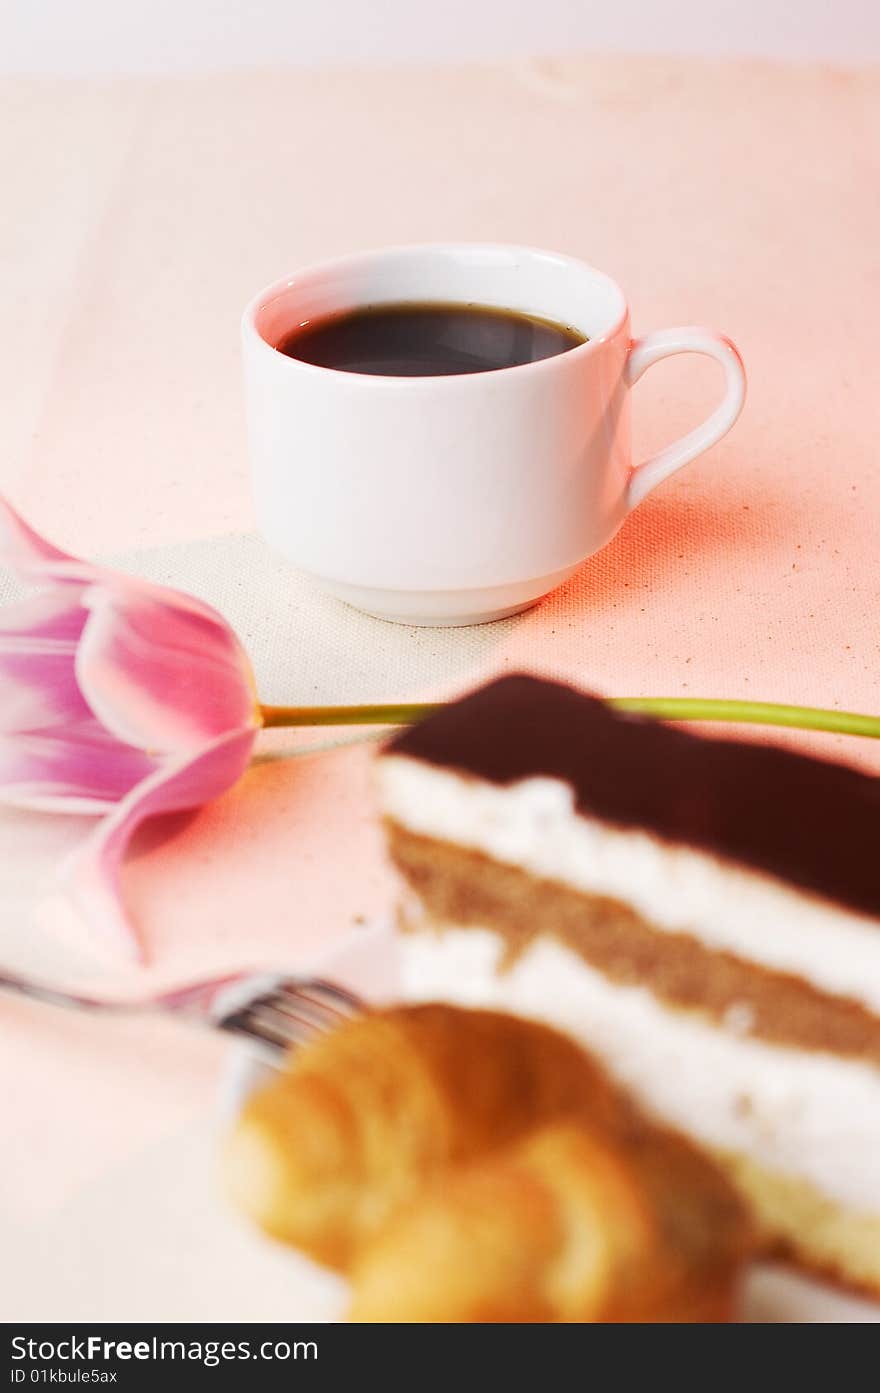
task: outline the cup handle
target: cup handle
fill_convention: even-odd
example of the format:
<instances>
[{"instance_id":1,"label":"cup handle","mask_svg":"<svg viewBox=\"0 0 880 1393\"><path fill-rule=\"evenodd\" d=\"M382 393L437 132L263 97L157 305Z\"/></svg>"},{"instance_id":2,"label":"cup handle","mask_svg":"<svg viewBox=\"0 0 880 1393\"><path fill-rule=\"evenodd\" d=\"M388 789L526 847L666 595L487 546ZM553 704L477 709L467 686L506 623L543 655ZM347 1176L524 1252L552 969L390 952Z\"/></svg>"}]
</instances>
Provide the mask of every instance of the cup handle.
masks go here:
<instances>
[{"instance_id":1,"label":"cup handle","mask_svg":"<svg viewBox=\"0 0 880 1393\"><path fill-rule=\"evenodd\" d=\"M689 326L656 331L632 342L625 368L625 381L631 388L651 365L664 358L684 352L700 353L715 359L724 368L725 390L721 403L707 419L684 436L633 468L628 487L628 506L635 507L655 487L681 467L712 446L730 430L740 413L745 399L746 379L744 367L738 351L730 339L704 328Z\"/></svg>"}]
</instances>

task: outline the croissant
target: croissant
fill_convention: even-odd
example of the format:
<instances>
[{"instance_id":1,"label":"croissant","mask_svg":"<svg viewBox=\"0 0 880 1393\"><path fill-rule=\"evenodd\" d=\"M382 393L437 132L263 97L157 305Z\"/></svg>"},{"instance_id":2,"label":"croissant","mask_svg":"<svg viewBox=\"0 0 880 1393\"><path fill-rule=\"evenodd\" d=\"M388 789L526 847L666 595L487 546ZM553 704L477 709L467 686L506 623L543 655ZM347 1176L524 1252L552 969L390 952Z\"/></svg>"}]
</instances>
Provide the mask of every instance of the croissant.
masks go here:
<instances>
[{"instance_id":1,"label":"croissant","mask_svg":"<svg viewBox=\"0 0 880 1393\"><path fill-rule=\"evenodd\" d=\"M738 1273L753 1243L744 1209L720 1171L687 1141L648 1122L573 1041L539 1024L489 1011L426 1004L360 1017L289 1058L283 1072L250 1098L226 1150L226 1177L233 1199L266 1230L352 1277L352 1318L361 1321L700 1321L728 1319Z\"/></svg>"},{"instance_id":2,"label":"croissant","mask_svg":"<svg viewBox=\"0 0 880 1393\"><path fill-rule=\"evenodd\" d=\"M638 1147L625 1148L575 1122L540 1129L528 1139L456 1172L397 1215L362 1253L353 1268L351 1320L378 1322L666 1322L725 1321L730 1319L739 1273L750 1246L750 1233L741 1207L717 1168L675 1137L647 1131Z\"/></svg>"},{"instance_id":3,"label":"croissant","mask_svg":"<svg viewBox=\"0 0 880 1393\"><path fill-rule=\"evenodd\" d=\"M301 1249L325 1265L344 1270L393 1213L450 1165L471 1161L526 1134L543 1122L576 1114L589 1114L594 1126L613 1130L629 1124L631 1110L605 1075L570 1039L540 1024L494 1012L431 1004L398 1008L355 1019L289 1057L285 1070L249 1099L225 1151L225 1181L233 1201L269 1233Z\"/></svg>"}]
</instances>

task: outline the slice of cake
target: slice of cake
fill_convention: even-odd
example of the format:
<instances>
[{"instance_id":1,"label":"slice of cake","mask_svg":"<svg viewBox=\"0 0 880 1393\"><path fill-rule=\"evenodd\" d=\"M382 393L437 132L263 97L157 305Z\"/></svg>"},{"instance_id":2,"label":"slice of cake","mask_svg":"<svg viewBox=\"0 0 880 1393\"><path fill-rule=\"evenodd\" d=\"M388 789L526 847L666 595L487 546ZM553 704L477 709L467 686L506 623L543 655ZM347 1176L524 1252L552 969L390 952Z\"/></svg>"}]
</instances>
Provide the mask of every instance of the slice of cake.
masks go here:
<instances>
[{"instance_id":1,"label":"slice of cake","mask_svg":"<svg viewBox=\"0 0 880 1393\"><path fill-rule=\"evenodd\" d=\"M880 1294L880 782L853 770L772 747L697 737L659 722L618 714L601 701L560 685L523 676L501 679L394 738L378 761L380 795L393 858L407 886L401 912L405 993L411 999L489 1005L555 1024L587 1044L648 1109L713 1151L738 1183L776 1247L805 1265Z\"/></svg>"}]
</instances>

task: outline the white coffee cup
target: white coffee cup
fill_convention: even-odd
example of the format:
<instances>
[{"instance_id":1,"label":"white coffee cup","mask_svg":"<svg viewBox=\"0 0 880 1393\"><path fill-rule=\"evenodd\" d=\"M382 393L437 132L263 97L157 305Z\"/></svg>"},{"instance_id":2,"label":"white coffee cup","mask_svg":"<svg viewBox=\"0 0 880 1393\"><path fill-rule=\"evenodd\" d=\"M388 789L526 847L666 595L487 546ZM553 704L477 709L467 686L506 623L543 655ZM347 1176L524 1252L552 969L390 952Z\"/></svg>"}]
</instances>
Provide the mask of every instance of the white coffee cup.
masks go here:
<instances>
[{"instance_id":1,"label":"white coffee cup","mask_svg":"<svg viewBox=\"0 0 880 1393\"><path fill-rule=\"evenodd\" d=\"M735 424L747 387L741 358L731 341L703 327L670 328L633 340L624 292L608 276L570 257L516 246L439 244L365 252L304 269L262 291L245 310L243 328L248 430L258 522L269 542L338 598L379 617L409 624L457 625L489 621L525 609L565 580L583 560L610 541L629 512L662 480L717 442ZM545 360L481 373L425 377L373 376L315 366L278 352L276 345L301 323L361 306L406 301L471 303L513 309L574 327L588 342ZM692 432L635 467L630 456L629 390L651 363L684 351L716 358L724 371L724 394L718 408Z\"/></svg>"}]
</instances>

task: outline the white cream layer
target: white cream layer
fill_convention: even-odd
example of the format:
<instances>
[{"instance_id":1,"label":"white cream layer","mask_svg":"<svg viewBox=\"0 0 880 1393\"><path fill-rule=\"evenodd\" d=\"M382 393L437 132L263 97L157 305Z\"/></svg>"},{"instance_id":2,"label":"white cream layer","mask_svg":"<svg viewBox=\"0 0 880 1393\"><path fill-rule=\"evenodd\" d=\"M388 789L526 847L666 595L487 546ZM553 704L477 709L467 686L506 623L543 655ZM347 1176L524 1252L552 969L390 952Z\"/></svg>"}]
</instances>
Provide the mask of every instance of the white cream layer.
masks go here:
<instances>
[{"instance_id":1,"label":"white cream layer","mask_svg":"<svg viewBox=\"0 0 880 1393\"><path fill-rule=\"evenodd\" d=\"M490 1006L549 1023L582 1041L648 1110L709 1146L744 1154L777 1172L805 1178L839 1203L871 1213L880 1213L880 1069L824 1054L778 1047L742 1037L734 1030L710 1025L689 1014L667 1010L645 989L615 986L562 945L541 938L506 973L497 970L503 942L492 930L450 927L437 934L432 930L402 935L403 994L410 1000L444 1000L467 1006Z\"/></svg>"},{"instance_id":2,"label":"white cream layer","mask_svg":"<svg viewBox=\"0 0 880 1393\"><path fill-rule=\"evenodd\" d=\"M379 763L380 795L384 812L412 832L457 844L579 890L625 901L657 929L692 934L709 946L803 978L824 992L850 997L880 1013L880 923L844 909L764 875L682 845L670 845L645 832L616 828L576 813L572 788L562 781L538 777L503 787L441 769L401 756L385 756Z\"/></svg>"}]
</instances>

